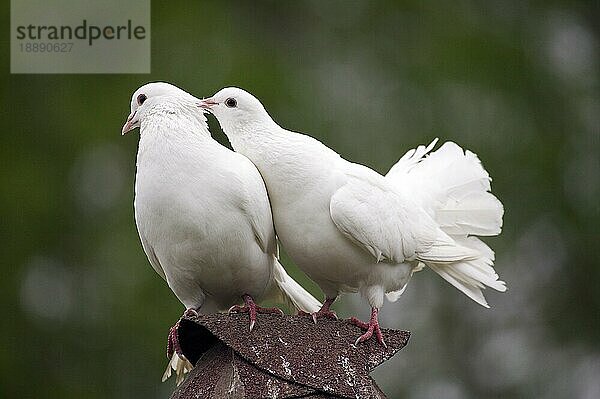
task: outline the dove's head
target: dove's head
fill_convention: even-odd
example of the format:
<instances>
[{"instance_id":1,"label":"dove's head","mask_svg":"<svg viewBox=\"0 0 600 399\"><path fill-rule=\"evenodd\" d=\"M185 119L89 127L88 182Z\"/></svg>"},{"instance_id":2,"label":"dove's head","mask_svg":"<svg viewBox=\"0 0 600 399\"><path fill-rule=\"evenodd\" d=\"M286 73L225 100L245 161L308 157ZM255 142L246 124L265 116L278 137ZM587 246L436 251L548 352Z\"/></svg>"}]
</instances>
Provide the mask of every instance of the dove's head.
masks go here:
<instances>
[{"instance_id":1,"label":"dove's head","mask_svg":"<svg viewBox=\"0 0 600 399\"><path fill-rule=\"evenodd\" d=\"M211 97L203 100L199 103L200 108L208 111L216 117L224 131L227 135L239 133L248 129L248 127L253 127L262 124L275 124L272 120L263 106L258 99L251 94L239 88L229 87L221 90Z\"/></svg>"},{"instance_id":2,"label":"dove's head","mask_svg":"<svg viewBox=\"0 0 600 399\"><path fill-rule=\"evenodd\" d=\"M122 129L122 135L123 135L136 128L140 127L141 122L146 115L152 110L164 103L166 98L176 98L182 101L186 101L190 104L197 104L199 100L195 97L181 89L168 83L162 82L154 82L143 85L132 94L130 113ZM200 117L204 118L199 112Z\"/></svg>"}]
</instances>

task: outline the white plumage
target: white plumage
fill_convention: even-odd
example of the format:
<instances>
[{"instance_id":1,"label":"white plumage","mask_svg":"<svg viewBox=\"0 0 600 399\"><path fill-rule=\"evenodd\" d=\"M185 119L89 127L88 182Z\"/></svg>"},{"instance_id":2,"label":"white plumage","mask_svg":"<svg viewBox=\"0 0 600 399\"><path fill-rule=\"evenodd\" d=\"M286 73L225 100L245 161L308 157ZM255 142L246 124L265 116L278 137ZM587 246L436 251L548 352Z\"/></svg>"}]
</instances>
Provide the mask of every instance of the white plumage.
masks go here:
<instances>
[{"instance_id":1,"label":"white plumage","mask_svg":"<svg viewBox=\"0 0 600 399\"><path fill-rule=\"evenodd\" d=\"M382 305L384 296L395 301L404 290L412 274L427 265L472 299L484 306L488 306L481 291L485 285L500 291L507 289L493 269L494 256L490 248L473 235L497 235L501 229L503 209L501 204L490 192L490 178L474 153L464 151L454 143L446 143L433 153L436 140L427 147L421 146L406 153L385 177L364 166L348 162L314 138L282 129L274 122L257 99L241 89L225 88L201 104L216 116L236 151L246 155L259 169L268 189L278 236L293 260L322 288L328 299L323 307L328 306L341 291L359 291L367 298L373 310L369 324L354 321L368 330L358 341L368 339L374 331L382 343L376 313Z\"/></svg>"},{"instance_id":2,"label":"white plumage","mask_svg":"<svg viewBox=\"0 0 600 399\"><path fill-rule=\"evenodd\" d=\"M283 299L305 311L316 311L321 304L293 280L285 271L277 259L277 244L267 192L258 170L247 158L222 146L211 138L206 123L205 117L197 105L198 99L167 83L151 83L141 87L133 94L130 117L123 129L123 134L140 125L140 132L135 189L135 218L142 245L152 266L167 282L169 286L186 308L204 312L224 310L239 302L244 294L259 300L266 298ZM173 354L172 368L182 371L181 361Z\"/></svg>"},{"instance_id":3,"label":"white plumage","mask_svg":"<svg viewBox=\"0 0 600 399\"><path fill-rule=\"evenodd\" d=\"M498 276L493 269L494 253L489 247L475 236L492 236L500 233L502 225L503 207L500 201L491 193L490 178L476 155L469 151L465 151L453 142L447 142L434 152L430 152L436 144L437 138L426 148L422 146L408 152L391 168L386 177L394 183L399 190L414 193L414 199L457 244L477 251L479 256L473 260L454 264L450 267L442 267L434 262L428 265L445 279L472 299L484 306L488 307L480 288L486 285L500 291L506 291L505 283L498 280Z\"/></svg>"}]
</instances>

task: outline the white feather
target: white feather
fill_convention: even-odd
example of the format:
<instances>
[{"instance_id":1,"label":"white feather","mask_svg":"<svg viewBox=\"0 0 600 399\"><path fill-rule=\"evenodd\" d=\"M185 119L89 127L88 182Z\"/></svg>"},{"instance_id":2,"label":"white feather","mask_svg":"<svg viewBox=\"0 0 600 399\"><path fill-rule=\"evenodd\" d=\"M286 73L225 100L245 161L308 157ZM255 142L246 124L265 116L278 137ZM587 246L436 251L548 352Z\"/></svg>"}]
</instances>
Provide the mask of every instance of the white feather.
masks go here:
<instances>
[{"instance_id":1,"label":"white feather","mask_svg":"<svg viewBox=\"0 0 600 399\"><path fill-rule=\"evenodd\" d=\"M490 177L475 154L469 151L463 151L456 143L446 142L439 149L426 156L433 146L428 146L426 151L416 151L421 158L411 157L411 163L401 159L385 176L404 190L414 193L414 198L435 220L443 231L451 237L456 244L476 251L479 255L474 259L455 263L440 262L433 259L423 261L441 276L472 299L484 306L488 307L481 291L482 286L488 286L499 291L506 291L505 282L499 280L493 267L494 253L487 245L473 235L491 236L501 233L503 210L501 202L491 193Z\"/></svg>"},{"instance_id":2,"label":"white feather","mask_svg":"<svg viewBox=\"0 0 600 399\"><path fill-rule=\"evenodd\" d=\"M487 285L499 290L504 289L503 283L497 280L488 251L480 252L481 246L466 239L471 234L496 234L501 230L502 206L489 192L490 187L489 176L473 153L464 151L454 143L447 143L435 152L431 152L436 142L407 152L385 177L368 168L347 161L314 138L283 129L274 122L257 99L241 89L225 88L210 99L210 110L217 118L235 150L249 157L261 173L268 189L278 235L290 256L331 298L343 291L360 291L375 309L382 304L385 292L392 301L402 293L414 271L426 264L475 301L487 307L480 288ZM223 103L230 96L238 101L235 109L227 108Z\"/></svg>"},{"instance_id":3,"label":"white feather","mask_svg":"<svg viewBox=\"0 0 600 399\"><path fill-rule=\"evenodd\" d=\"M491 179L476 155L469 151L464 152L461 147L452 142L446 142L439 149L426 156L426 151L419 151L420 158L413 157L410 164L402 159L390 169L386 177L406 191L413 193L413 199L435 219L447 234L456 235L496 235L501 232L503 209L502 204L489 192ZM432 150L431 144L427 149Z\"/></svg>"},{"instance_id":4,"label":"white feather","mask_svg":"<svg viewBox=\"0 0 600 399\"><path fill-rule=\"evenodd\" d=\"M132 99L131 122L138 118L141 124L140 141L138 149L135 194L135 215L137 228L145 251L152 266L167 282L169 286L186 308L192 308L201 312L227 309L241 300L242 295L248 294L258 301L283 295L297 307L310 312L318 309L320 303L293 280L285 271L277 259L277 243L269 201L264 183L257 169L247 158L224 147L210 137L205 118L196 105L198 100L174 86L163 83L151 83L137 90ZM168 378L172 370L176 370L178 383L191 366L186 360L174 355L164 376ZM147 99L139 106L135 100L143 93Z\"/></svg>"},{"instance_id":5,"label":"white feather","mask_svg":"<svg viewBox=\"0 0 600 399\"><path fill-rule=\"evenodd\" d=\"M274 269L274 279L281 292L283 297L286 302L290 302L293 307L308 313L313 313L318 311L322 304L310 294L292 278L287 273L282 265L276 259Z\"/></svg>"},{"instance_id":6,"label":"white feather","mask_svg":"<svg viewBox=\"0 0 600 399\"><path fill-rule=\"evenodd\" d=\"M176 385L179 386L183 382L185 378L185 374L192 370L194 366L184 357L180 357L174 352L167 365L167 367L162 377L162 383L172 376L172 371L175 371L176 377Z\"/></svg>"}]
</instances>

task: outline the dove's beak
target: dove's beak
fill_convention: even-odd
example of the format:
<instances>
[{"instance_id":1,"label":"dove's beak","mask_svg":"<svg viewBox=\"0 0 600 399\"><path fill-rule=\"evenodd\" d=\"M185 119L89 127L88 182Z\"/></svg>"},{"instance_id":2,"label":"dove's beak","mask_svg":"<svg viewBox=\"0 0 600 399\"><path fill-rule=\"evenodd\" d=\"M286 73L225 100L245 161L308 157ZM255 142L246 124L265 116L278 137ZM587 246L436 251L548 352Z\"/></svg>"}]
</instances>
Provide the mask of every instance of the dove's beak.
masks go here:
<instances>
[{"instance_id":1,"label":"dove's beak","mask_svg":"<svg viewBox=\"0 0 600 399\"><path fill-rule=\"evenodd\" d=\"M122 130L122 135L124 135L130 131L138 127L139 127L139 122L136 118L135 120L136 112L133 112L133 113L129 115L125 124L123 125Z\"/></svg>"},{"instance_id":2,"label":"dove's beak","mask_svg":"<svg viewBox=\"0 0 600 399\"><path fill-rule=\"evenodd\" d=\"M214 101L212 98L208 98L202 100L198 103L199 107L205 110L211 111L210 110L216 105L218 105L218 102Z\"/></svg>"}]
</instances>

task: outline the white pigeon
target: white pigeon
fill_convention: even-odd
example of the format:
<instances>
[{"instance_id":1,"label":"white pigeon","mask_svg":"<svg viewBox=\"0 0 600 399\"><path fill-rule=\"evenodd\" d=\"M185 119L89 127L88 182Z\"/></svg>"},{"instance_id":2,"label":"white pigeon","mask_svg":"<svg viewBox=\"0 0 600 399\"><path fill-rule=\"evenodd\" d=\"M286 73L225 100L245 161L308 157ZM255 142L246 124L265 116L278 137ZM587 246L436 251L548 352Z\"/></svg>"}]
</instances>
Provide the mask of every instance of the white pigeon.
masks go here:
<instances>
[{"instance_id":1,"label":"white pigeon","mask_svg":"<svg viewBox=\"0 0 600 399\"><path fill-rule=\"evenodd\" d=\"M264 183L256 167L245 157L226 148L211 138L204 114L198 107L198 99L170 84L160 82L146 84L134 92L131 102L131 112L122 130L122 135L140 126L140 133L135 184L135 220L143 248L154 270L167 281L169 286L188 311L208 313L229 308L243 299L246 306L233 306L232 310L250 313L250 331L254 326L257 313L275 311L257 306L254 301L267 298L282 299L305 311L317 311L321 304L288 275L277 259L278 250L269 201ZM168 356L172 367L179 375L191 368L182 355L177 340L177 323L169 334ZM170 368L166 368L165 379L170 375Z\"/></svg>"},{"instance_id":2,"label":"white pigeon","mask_svg":"<svg viewBox=\"0 0 600 399\"><path fill-rule=\"evenodd\" d=\"M503 206L490 192L490 179L476 155L449 141L428 156L435 143L407 152L385 177L365 166L349 162L314 138L286 130L276 124L256 97L238 88L225 88L199 105L214 114L235 150L248 157L258 168L267 186L279 239L295 263L319 285L326 297L323 308L313 316L336 317L329 307L341 292L360 292L368 301L372 309L370 321L366 324L353 317L351 321L366 331L355 343L363 342L375 334L379 342L384 345L377 317L385 297L392 301L397 300L414 272L428 266L477 303L489 307L481 291L485 285L500 291L506 291L505 283L499 280L493 266L494 252L475 235L497 235L501 231Z\"/></svg>"}]
</instances>

